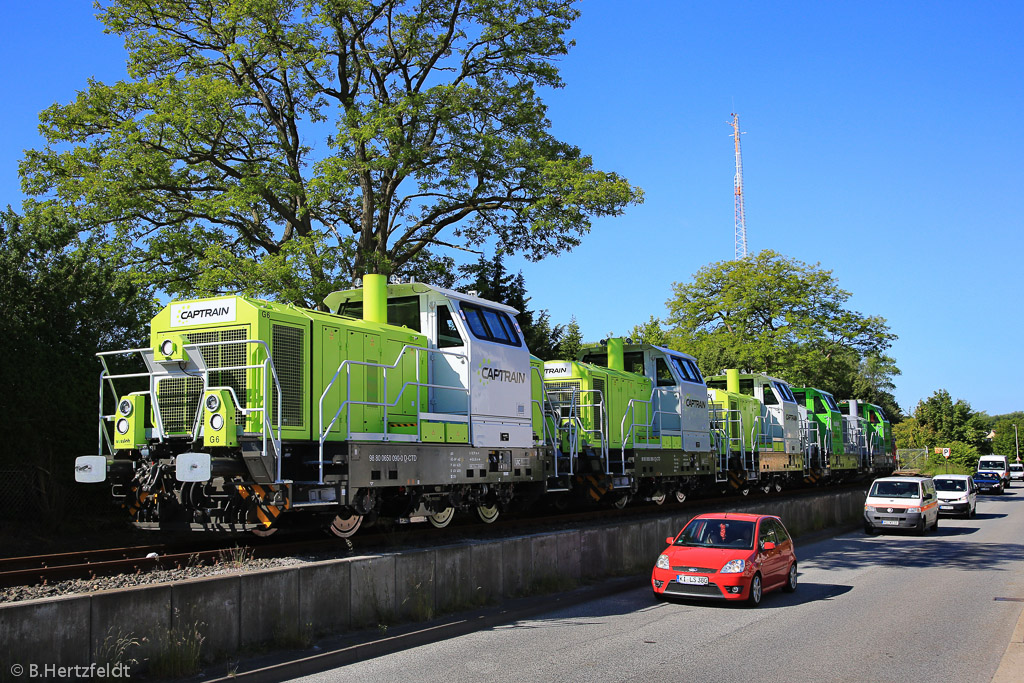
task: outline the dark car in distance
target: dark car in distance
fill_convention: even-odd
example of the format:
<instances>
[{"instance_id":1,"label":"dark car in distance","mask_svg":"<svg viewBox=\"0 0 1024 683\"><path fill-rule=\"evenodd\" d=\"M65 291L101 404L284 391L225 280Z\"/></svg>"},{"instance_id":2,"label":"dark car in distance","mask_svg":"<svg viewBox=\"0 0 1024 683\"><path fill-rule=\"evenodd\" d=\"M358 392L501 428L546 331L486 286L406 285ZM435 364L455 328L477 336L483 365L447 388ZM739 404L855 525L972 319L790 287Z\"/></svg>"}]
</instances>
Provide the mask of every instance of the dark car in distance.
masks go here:
<instances>
[{"instance_id":1,"label":"dark car in distance","mask_svg":"<svg viewBox=\"0 0 1024 683\"><path fill-rule=\"evenodd\" d=\"M997 493L1002 494L1004 490L1002 479L996 472L976 472L971 476L980 493Z\"/></svg>"}]
</instances>

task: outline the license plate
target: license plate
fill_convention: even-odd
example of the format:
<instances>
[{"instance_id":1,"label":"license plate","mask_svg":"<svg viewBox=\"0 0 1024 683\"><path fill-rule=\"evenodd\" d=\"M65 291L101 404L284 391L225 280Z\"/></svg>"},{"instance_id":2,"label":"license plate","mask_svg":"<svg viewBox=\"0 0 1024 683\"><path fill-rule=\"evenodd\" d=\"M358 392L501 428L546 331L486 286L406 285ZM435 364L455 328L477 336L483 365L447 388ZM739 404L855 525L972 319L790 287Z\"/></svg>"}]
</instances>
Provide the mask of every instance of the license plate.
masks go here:
<instances>
[{"instance_id":1,"label":"license plate","mask_svg":"<svg viewBox=\"0 0 1024 683\"><path fill-rule=\"evenodd\" d=\"M699 585L707 585L709 581L708 577L704 576L678 575L677 578L677 582L682 584Z\"/></svg>"},{"instance_id":2,"label":"license plate","mask_svg":"<svg viewBox=\"0 0 1024 683\"><path fill-rule=\"evenodd\" d=\"M899 524L899 520L882 520L882 525L897 525Z\"/></svg>"},{"instance_id":3,"label":"license plate","mask_svg":"<svg viewBox=\"0 0 1024 683\"><path fill-rule=\"evenodd\" d=\"M941 510L949 510L953 509L953 505L940 505L939 508Z\"/></svg>"}]
</instances>

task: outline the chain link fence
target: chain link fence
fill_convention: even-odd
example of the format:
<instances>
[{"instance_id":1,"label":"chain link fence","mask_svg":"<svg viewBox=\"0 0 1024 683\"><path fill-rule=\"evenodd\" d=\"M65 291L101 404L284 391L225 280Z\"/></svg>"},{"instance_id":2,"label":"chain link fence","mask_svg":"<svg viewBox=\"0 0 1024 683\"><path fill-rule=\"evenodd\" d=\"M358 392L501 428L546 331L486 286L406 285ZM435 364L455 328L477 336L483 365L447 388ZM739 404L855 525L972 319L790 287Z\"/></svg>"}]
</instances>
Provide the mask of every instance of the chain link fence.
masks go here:
<instances>
[{"instance_id":1,"label":"chain link fence","mask_svg":"<svg viewBox=\"0 0 1024 683\"><path fill-rule=\"evenodd\" d=\"M928 449L921 448L919 449L897 449L897 465L899 470L923 470L927 464L928 458Z\"/></svg>"}]
</instances>

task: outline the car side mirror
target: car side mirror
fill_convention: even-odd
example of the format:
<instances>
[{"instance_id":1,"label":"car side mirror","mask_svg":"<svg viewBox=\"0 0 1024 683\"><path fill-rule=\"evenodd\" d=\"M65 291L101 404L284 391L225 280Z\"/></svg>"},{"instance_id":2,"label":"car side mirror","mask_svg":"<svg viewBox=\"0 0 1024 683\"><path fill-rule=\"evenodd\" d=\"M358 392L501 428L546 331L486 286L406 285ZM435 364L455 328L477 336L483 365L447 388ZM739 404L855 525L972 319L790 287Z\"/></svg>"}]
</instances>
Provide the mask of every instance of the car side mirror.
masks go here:
<instances>
[{"instance_id":1,"label":"car side mirror","mask_svg":"<svg viewBox=\"0 0 1024 683\"><path fill-rule=\"evenodd\" d=\"M762 546L763 550L770 550L775 549L776 545L774 542L772 542L769 541L764 543L763 544Z\"/></svg>"},{"instance_id":2,"label":"car side mirror","mask_svg":"<svg viewBox=\"0 0 1024 683\"><path fill-rule=\"evenodd\" d=\"M667 537L666 539L666 543L670 545L674 543L674 537Z\"/></svg>"}]
</instances>

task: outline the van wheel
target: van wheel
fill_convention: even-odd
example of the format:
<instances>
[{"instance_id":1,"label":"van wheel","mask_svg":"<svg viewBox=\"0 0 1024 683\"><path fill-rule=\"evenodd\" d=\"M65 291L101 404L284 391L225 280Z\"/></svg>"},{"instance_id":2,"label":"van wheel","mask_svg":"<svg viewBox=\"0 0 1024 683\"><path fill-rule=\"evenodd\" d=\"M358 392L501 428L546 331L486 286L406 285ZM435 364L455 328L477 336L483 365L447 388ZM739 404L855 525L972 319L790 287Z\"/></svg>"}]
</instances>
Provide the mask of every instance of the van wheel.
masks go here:
<instances>
[{"instance_id":1,"label":"van wheel","mask_svg":"<svg viewBox=\"0 0 1024 683\"><path fill-rule=\"evenodd\" d=\"M928 530L928 526L925 519L922 519L918 526L915 530L915 534L919 536L924 536Z\"/></svg>"},{"instance_id":2,"label":"van wheel","mask_svg":"<svg viewBox=\"0 0 1024 683\"><path fill-rule=\"evenodd\" d=\"M939 529L939 519L937 514L934 525L932 527L932 532L937 533Z\"/></svg>"},{"instance_id":3,"label":"van wheel","mask_svg":"<svg viewBox=\"0 0 1024 683\"><path fill-rule=\"evenodd\" d=\"M864 526L864 533L868 535L875 535L875 527L865 521Z\"/></svg>"}]
</instances>

